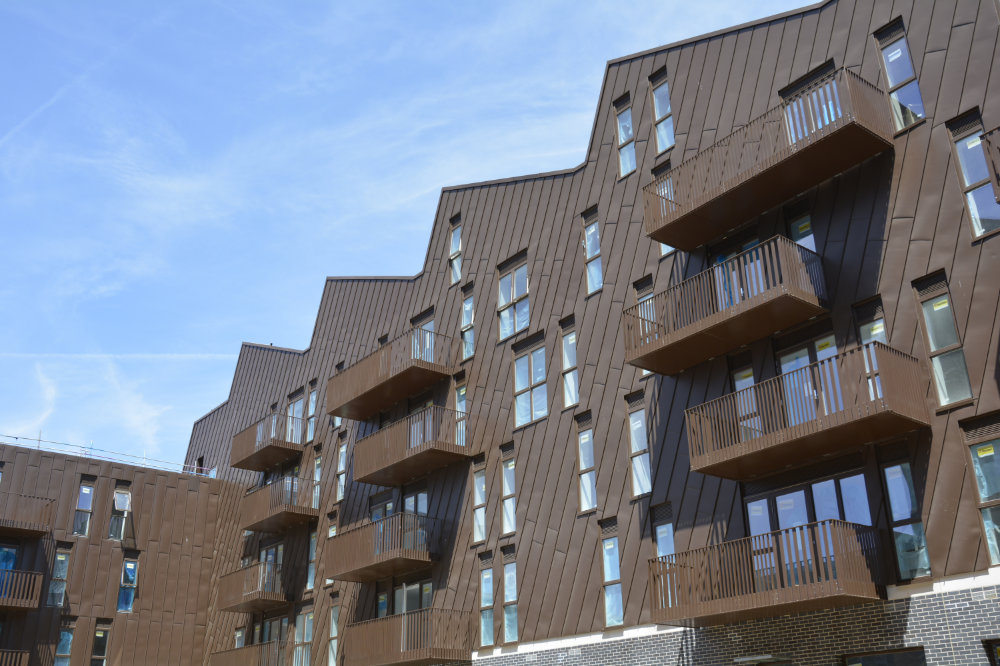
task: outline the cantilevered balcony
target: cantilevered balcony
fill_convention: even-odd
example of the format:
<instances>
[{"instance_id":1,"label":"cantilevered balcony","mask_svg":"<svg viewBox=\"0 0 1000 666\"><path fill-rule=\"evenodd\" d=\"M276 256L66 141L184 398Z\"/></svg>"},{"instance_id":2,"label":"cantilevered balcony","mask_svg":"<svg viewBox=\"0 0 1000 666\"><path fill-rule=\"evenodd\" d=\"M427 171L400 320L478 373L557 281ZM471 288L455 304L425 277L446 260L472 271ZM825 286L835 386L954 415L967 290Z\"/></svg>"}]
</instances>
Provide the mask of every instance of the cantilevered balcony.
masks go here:
<instances>
[{"instance_id":1,"label":"cantilevered balcony","mask_svg":"<svg viewBox=\"0 0 1000 666\"><path fill-rule=\"evenodd\" d=\"M233 437L230 463L232 467L254 471L264 471L298 456L302 453L306 434L304 419L278 414L271 414Z\"/></svg>"},{"instance_id":2,"label":"cantilevered balcony","mask_svg":"<svg viewBox=\"0 0 1000 666\"><path fill-rule=\"evenodd\" d=\"M52 515L54 503L51 499L11 493L0 493L0 536L17 538L26 537L39 537L50 532L52 527Z\"/></svg>"},{"instance_id":3,"label":"cantilevered balcony","mask_svg":"<svg viewBox=\"0 0 1000 666\"><path fill-rule=\"evenodd\" d=\"M651 238L689 252L721 236L753 217L893 146L893 130L888 101L883 91L848 70L840 69L812 82L760 116L669 170L643 190L645 230Z\"/></svg>"},{"instance_id":4,"label":"cantilevered balcony","mask_svg":"<svg viewBox=\"0 0 1000 666\"><path fill-rule=\"evenodd\" d=\"M385 486L397 486L415 478L468 457L474 423L469 414L436 406L432 406L420 410L358 441L354 450L354 473L356 481Z\"/></svg>"},{"instance_id":5,"label":"cantilevered balcony","mask_svg":"<svg viewBox=\"0 0 1000 666\"><path fill-rule=\"evenodd\" d=\"M438 551L438 541L440 537L439 520L412 513L398 513L388 517L349 528L329 539L325 549L325 569L328 577L339 580L359 582L370 582L392 576L398 576L429 568Z\"/></svg>"},{"instance_id":6,"label":"cantilevered balcony","mask_svg":"<svg viewBox=\"0 0 1000 666\"><path fill-rule=\"evenodd\" d=\"M769 240L682 282L624 311L623 320L626 360L629 364L663 374L670 375L806 320L825 311L826 291L821 258L813 252L780 235Z\"/></svg>"},{"instance_id":7,"label":"cantilevered balcony","mask_svg":"<svg viewBox=\"0 0 1000 666\"><path fill-rule=\"evenodd\" d=\"M0 650L0 666L29 666L29 651L13 650Z\"/></svg>"},{"instance_id":8,"label":"cantilevered balcony","mask_svg":"<svg viewBox=\"0 0 1000 666\"><path fill-rule=\"evenodd\" d=\"M994 195L997 201L1000 202L1000 128L996 128L983 135L982 139L983 147L993 187Z\"/></svg>"},{"instance_id":9,"label":"cantilevered balcony","mask_svg":"<svg viewBox=\"0 0 1000 666\"><path fill-rule=\"evenodd\" d=\"M38 572L13 570L1 570L0 575L0 611L25 611L39 608L43 579L43 574Z\"/></svg>"},{"instance_id":10,"label":"cantilevered balcony","mask_svg":"<svg viewBox=\"0 0 1000 666\"><path fill-rule=\"evenodd\" d=\"M351 624L345 628L344 647L344 666L364 666L406 664L412 665L470 661L473 647L473 616L470 612L432 608L414 611Z\"/></svg>"},{"instance_id":11,"label":"cantilevered balcony","mask_svg":"<svg viewBox=\"0 0 1000 666\"><path fill-rule=\"evenodd\" d=\"M879 342L872 342L686 410L686 419L691 469L702 473L738 480L746 480L856 449L865 444L929 425L929 413L925 398L927 381L917 359Z\"/></svg>"},{"instance_id":12,"label":"cantilevered balcony","mask_svg":"<svg viewBox=\"0 0 1000 666\"><path fill-rule=\"evenodd\" d=\"M314 491L317 484L309 477L279 477L268 485L252 488L241 498L241 527L247 530L276 533L318 518L319 514L318 499Z\"/></svg>"},{"instance_id":13,"label":"cantilevered balcony","mask_svg":"<svg viewBox=\"0 0 1000 666\"><path fill-rule=\"evenodd\" d=\"M285 606L288 602L282 584L280 567L270 562L258 562L224 575L219 579L218 608L222 611L251 613L267 611Z\"/></svg>"},{"instance_id":14,"label":"cantilevered balcony","mask_svg":"<svg viewBox=\"0 0 1000 666\"><path fill-rule=\"evenodd\" d=\"M884 582L878 548L880 540L873 528L835 520L828 520L665 556L650 561L651 616L656 623L684 626L705 626L860 603L884 598Z\"/></svg>"},{"instance_id":15,"label":"cantilevered balcony","mask_svg":"<svg viewBox=\"0 0 1000 666\"><path fill-rule=\"evenodd\" d=\"M210 666L287 666L289 650L286 649L286 643L282 641L272 641L263 643L212 653L209 660Z\"/></svg>"},{"instance_id":16,"label":"cantilevered balcony","mask_svg":"<svg viewBox=\"0 0 1000 666\"><path fill-rule=\"evenodd\" d=\"M419 328L413 328L383 345L379 349L330 378L327 385L327 411L333 415L355 420L364 420L404 398L417 394L452 374L456 348L453 338Z\"/></svg>"}]
</instances>

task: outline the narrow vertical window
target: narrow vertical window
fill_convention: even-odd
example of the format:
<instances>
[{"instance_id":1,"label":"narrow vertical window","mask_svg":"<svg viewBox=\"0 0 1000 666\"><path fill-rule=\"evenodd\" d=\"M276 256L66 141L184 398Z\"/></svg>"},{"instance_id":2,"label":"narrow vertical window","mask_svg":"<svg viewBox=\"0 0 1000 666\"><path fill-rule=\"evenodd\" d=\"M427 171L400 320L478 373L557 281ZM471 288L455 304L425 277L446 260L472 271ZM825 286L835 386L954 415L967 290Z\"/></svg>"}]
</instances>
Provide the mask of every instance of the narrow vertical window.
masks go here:
<instances>
[{"instance_id":1,"label":"narrow vertical window","mask_svg":"<svg viewBox=\"0 0 1000 666\"><path fill-rule=\"evenodd\" d=\"M494 604L493 593L493 573L491 568L486 568L481 570L480 575L480 645L485 646L492 646L494 643L494 612L493 608Z\"/></svg>"},{"instance_id":2,"label":"narrow vertical window","mask_svg":"<svg viewBox=\"0 0 1000 666\"><path fill-rule=\"evenodd\" d=\"M246 638L247 632L245 627L239 627L234 630L234 648L240 648L245 647L246 643Z\"/></svg>"},{"instance_id":3,"label":"narrow vertical window","mask_svg":"<svg viewBox=\"0 0 1000 666\"><path fill-rule=\"evenodd\" d=\"M635 171L636 163L635 146L631 106L620 110L616 110L617 139L620 173L621 178Z\"/></svg>"},{"instance_id":4,"label":"narrow vertical window","mask_svg":"<svg viewBox=\"0 0 1000 666\"><path fill-rule=\"evenodd\" d=\"M52 606L60 607L64 605L68 574L68 570L70 558L70 551L61 549L56 552L54 560L52 574L48 590L47 601L47 605Z\"/></svg>"},{"instance_id":5,"label":"narrow vertical window","mask_svg":"<svg viewBox=\"0 0 1000 666\"><path fill-rule=\"evenodd\" d=\"M117 605L117 611L128 613L132 612L136 595L138 570L138 560L133 558L126 558L123 563L120 586Z\"/></svg>"},{"instance_id":6,"label":"narrow vertical window","mask_svg":"<svg viewBox=\"0 0 1000 666\"><path fill-rule=\"evenodd\" d=\"M309 537L308 554L307 577L305 589L310 590L314 589L316 567L317 534L316 530L311 530Z\"/></svg>"},{"instance_id":7,"label":"narrow vertical window","mask_svg":"<svg viewBox=\"0 0 1000 666\"><path fill-rule=\"evenodd\" d=\"M942 406L970 399L972 394L963 348L959 337L952 305L946 284L942 280L939 287L932 289L930 295L926 293L920 304L933 375L939 401Z\"/></svg>"},{"instance_id":8,"label":"narrow vertical window","mask_svg":"<svg viewBox=\"0 0 1000 666\"><path fill-rule=\"evenodd\" d=\"M595 467L592 429L587 429L578 433L578 457L579 499L581 512L589 511L597 508L596 483L596 472Z\"/></svg>"},{"instance_id":9,"label":"narrow vertical window","mask_svg":"<svg viewBox=\"0 0 1000 666\"><path fill-rule=\"evenodd\" d=\"M617 536L602 540L602 558L603 562L605 626L618 626L623 624L623 613L622 592L620 580L620 569Z\"/></svg>"},{"instance_id":10,"label":"narrow vertical window","mask_svg":"<svg viewBox=\"0 0 1000 666\"><path fill-rule=\"evenodd\" d=\"M503 340L518 332L528 328L530 320L530 307L528 291L528 285L527 264L523 264L502 274L499 279L498 309L499 321L499 339Z\"/></svg>"},{"instance_id":11,"label":"narrow vertical window","mask_svg":"<svg viewBox=\"0 0 1000 666\"><path fill-rule=\"evenodd\" d=\"M302 397L290 402L286 409L286 428L285 441L296 444L302 444L303 440L303 413L304 401Z\"/></svg>"},{"instance_id":12,"label":"narrow vertical window","mask_svg":"<svg viewBox=\"0 0 1000 666\"><path fill-rule=\"evenodd\" d=\"M91 654L90 666L106 666L107 662L107 653L109 634L109 629L106 627L99 627L95 630Z\"/></svg>"},{"instance_id":13,"label":"narrow vertical window","mask_svg":"<svg viewBox=\"0 0 1000 666\"><path fill-rule=\"evenodd\" d=\"M311 666L311 649L313 626L313 611L309 610L300 612L295 622L294 635L293 666Z\"/></svg>"},{"instance_id":14,"label":"narrow vertical window","mask_svg":"<svg viewBox=\"0 0 1000 666\"><path fill-rule=\"evenodd\" d=\"M313 479L312 508L318 509L320 504L321 485L322 477L322 457L317 455L314 460Z\"/></svg>"},{"instance_id":15,"label":"narrow vertical window","mask_svg":"<svg viewBox=\"0 0 1000 666\"><path fill-rule=\"evenodd\" d=\"M583 247L585 255L585 270L588 295L600 290L603 285L602 263L600 245L600 231L598 222L594 221L587 224L584 229Z\"/></svg>"},{"instance_id":16,"label":"narrow vertical window","mask_svg":"<svg viewBox=\"0 0 1000 666\"><path fill-rule=\"evenodd\" d=\"M474 472L473 485L473 542L479 542L484 541L486 537L486 506L486 480L485 470L480 469Z\"/></svg>"},{"instance_id":17,"label":"narrow vertical window","mask_svg":"<svg viewBox=\"0 0 1000 666\"><path fill-rule=\"evenodd\" d=\"M306 441L311 442L315 439L316 429L316 411L318 396L318 389L313 389L309 392L307 408L307 424Z\"/></svg>"},{"instance_id":18,"label":"narrow vertical window","mask_svg":"<svg viewBox=\"0 0 1000 666\"><path fill-rule=\"evenodd\" d=\"M909 462L884 467L884 474L890 512L890 521L896 553L900 578L904 580L931 575L931 571L925 534Z\"/></svg>"},{"instance_id":19,"label":"narrow vertical window","mask_svg":"<svg viewBox=\"0 0 1000 666\"><path fill-rule=\"evenodd\" d=\"M511 562L504 564L504 605L503 610L504 618L504 643L512 643L518 641L517 586L517 580L516 563Z\"/></svg>"},{"instance_id":20,"label":"narrow vertical window","mask_svg":"<svg viewBox=\"0 0 1000 666\"><path fill-rule=\"evenodd\" d=\"M577 357L577 335L575 331L570 331L562 334L562 368L564 408L579 404Z\"/></svg>"},{"instance_id":21,"label":"narrow vertical window","mask_svg":"<svg viewBox=\"0 0 1000 666\"><path fill-rule=\"evenodd\" d=\"M74 627L64 625L60 628L58 641L56 645L55 654L54 666L70 666Z\"/></svg>"},{"instance_id":22,"label":"narrow vertical window","mask_svg":"<svg viewBox=\"0 0 1000 666\"><path fill-rule=\"evenodd\" d=\"M474 297L470 295L463 300L461 323L462 356L463 360L467 359L473 356L474 352Z\"/></svg>"},{"instance_id":23,"label":"narrow vertical window","mask_svg":"<svg viewBox=\"0 0 1000 666\"><path fill-rule=\"evenodd\" d=\"M345 491L347 464L347 443L340 445L338 451L335 502L343 501Z\"/></svg>"},{"instance_id":24,"label":"narrow vertical window","mask_svg":"<svg viewBox=\"0 0 1000 666\"><path fill-rule=\"evenodd\" d=\"M902 130L925 118L925 111L920 90L913 67L905 35L895 39L887 39L888 43L881 46L881 53L889 91L890 105L897 130Z\"/></svg>"},{"instance_id":25,"label":"narrow vertical window","mask_svg":"<svg viewBox=\"0 0 1000 666\"><path fill-rule=\"evenodd\" d=\"M328 653L327 666L337 666L337 661L338 647L340 606L333 606L330 611L330 625L329 630Z\"/></svg>"},{"instance_id":26,"label":"narrow vertical window","mask_svg":"<svg viewBox=\"0 0 1000 666\"><path fill-rule=\"evenodd\" d=\"M651 492L651 477L645 414L645 409L640 409L629 413L630 460L633 496L639 496Z\"/></svg>"},{"instance_id":27,"label":"narrow vertical window","mask_svg":"<svg viewBox=\"0 0 1000 666\"><path fill-rule=\"evenodd\" d=\"M466 445L467 429L467 422L466 385L456 387L455 402L456 419L455 440L455 445L464 447Z\"/></svg>"},{"instance_id":28,"label":"narrow vertical window","mask_svg":"<svg viewBox=\"0 0 1000 666\"><path fill-rule=\"evenodd\" d=\"M131 495L129 487L119 487L114 490L112 511L109 526L109 539L120 541L124 538L126 521L131 509Z\"/></svg>"},{"instance_id":29,"label":"narrow vertical window","mask_svg":"<svg viewBox=\"0 0 1000 666\"><path fill-rule=\"evenodd\" d=\"M970 449L978 494L978 501L991 564L995 565L1000 564L1000 438L974 445Z\"/></svg>"},{"instance_id":30,"label":"narrow vertical window","mask_svg":"<svg viewBox=\"0 0 1000 666\"><path fill-rule=\"evenodd\" d=\"M978 237L1000 228L1000 206L995 197L981 137L982 129L978 123L970 131L966 130L954 143L960 182L973 227L973 236Z\"/></svg>"},{"instance_id":31,"label":"narrow vertical window","mask_svg":"<svg viewBox=\"0 0 1000 666\"><path fill-rule=\"evenodd\" d=\"M451 284L455 284L461 280L462 270L462 263L461 252L462 248L461 231L461 225L456 225L451 228L450 239L449 265Z\"/></svg>"},{"instance_id":32,"label":"narrow vertical window","mask_svg":"<svg viewBox=\"0 0 1000 666\"><path fill-rule=\"evenodd\" d=\"M654 537L657 557L662 557L674 554L674 535L672 522L664 522L654 525Z\"/></svg>"},{"instance_id":33,"label":"narrow vertical window","mask_svg":"<svg viewBox=\"0 0 1000 666\"><path fill-rule=\"evenodd\" d=\"M515 413L515 428L547 416L547 400L545 356L545 347L539 347L514 359L514 391Z\"/></svg>"},{"instance_id":34,"label":"narrow vertical window","mask_svg":"<svg viewBox=\"0 0 1000 666\"><path fill-rule=\"evenodd\" d=\"M93 499L94 487L91 482L82 482L79 488L78 500L74 518L73 531L73 535L88 536L93 506Z\"/></svg>"},{"instance_id":35,"label":"narrow vertical window","mask_svg":"<svg viewBox=\"0 0 1000 666\"><path fill-rule=\"evenodd\" d=\"M638 321L640 340L645 341L651 341L659 336L659 328L656 321L656 308L651 280L645 288L636 290L636 296L638 308ZM644 368L640 372L640 376L644 377L653 373L649 370Z\"/></svg>"},{"instance_id":36,"label":"narrow vertical window","mask_svg":"<svg viewBox=\"0 0 1000 666\"><path fill-rule=\"evenodd\" d=\"M509 459L502 462L502 528L503 534L513 533L516 529L516 508L515 485L516 481L515 476L515 459Z\"/></svg>"},{"instance_id":37,"label":"narrow vertical window","mask_svg":"<svg viewBox=\"0 0 1000 666\"><path fill-rule=\"evenodd\" d=\"M652 91L653 101L653 110L657 150L658 154L663 152L672 147L675 143L672 113L669 96L669 84L665 81L654 87Z\"/></svg>"}]
</instances>

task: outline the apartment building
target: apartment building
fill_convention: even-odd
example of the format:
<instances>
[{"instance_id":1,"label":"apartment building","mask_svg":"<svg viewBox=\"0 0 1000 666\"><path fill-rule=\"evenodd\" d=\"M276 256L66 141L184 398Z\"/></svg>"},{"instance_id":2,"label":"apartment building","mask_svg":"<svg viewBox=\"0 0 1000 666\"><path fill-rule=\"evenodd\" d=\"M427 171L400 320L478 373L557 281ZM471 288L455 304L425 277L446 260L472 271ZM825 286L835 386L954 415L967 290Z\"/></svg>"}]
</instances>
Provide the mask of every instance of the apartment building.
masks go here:
<instances>
[{"instance_id":1,"label":"apartment building","mask_svg":"<svg viewBox=\"0 0 1000 666\"><path fill-rule=\"evenodd\" d=\"M50 612L46 633L77 620L70 664L91 658L75 636L103 629L148 649L169 624L195 627L190 651L180 639L111 663L203 663L217 666L416 664L474 661L500 666L531 663L823 664L876 665L997 663L1000 640L1000 328L996 323L1000 285L1000 79L997 71L1000 6L995 0L888 1L832 0L608 62L584 163L572 169L443 189L422 271L413 277L327 277L308 349L243 344L228 400L194 424L186 465L214 476L156 474L157 483L186 488L189 509L214 521L212 530L183 529L201 551L172 574L155 575L150 568L175 564L164 540L137 554L139 612L117 613L109 590L97 609ZM57 559L89 478L100 501L117 505L118 469L67 468L45 495L59 507L42 539ZM70 556L101 582L130 554L79 556L76 542ZM151 539L173 515L168 494L146 490ZM59 559L38 567L40 589L51 589ZM198 594L169 604L183 586Z\"/></svg>"}]
</instances>

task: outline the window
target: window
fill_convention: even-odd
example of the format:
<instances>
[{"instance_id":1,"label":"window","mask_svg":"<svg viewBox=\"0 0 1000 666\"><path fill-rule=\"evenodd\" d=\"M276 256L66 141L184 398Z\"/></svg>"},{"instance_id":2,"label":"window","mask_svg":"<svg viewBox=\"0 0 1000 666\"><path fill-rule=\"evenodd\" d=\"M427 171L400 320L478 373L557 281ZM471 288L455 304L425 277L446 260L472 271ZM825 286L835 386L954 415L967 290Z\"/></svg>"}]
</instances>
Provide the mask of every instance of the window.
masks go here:
<instances>
[{"instance_id":1,"label":"window","mask_svg":"<svg viewBox=\"0 0 1000 666\"><path fill-rule=\"evenodd\" d=\"M651 478L645 415L645 409L639 409L629 414L631 476L633 496L639 496L651 492Z\"/></svg>"},{"instance_id":2,"label":"window","mask_svg":"<svg viewBox=\"0 0 1000 666\"><path fill-rule=\"evenodd\" d=\"M610 537L602 541L602 546L604 585L603 589L604 593L605 625L609 627L623 625L623 610L619 560L618 543L617 537Z\"/></svg>"},{"instance_id":3,"label":"window","mask_svg":"<svg viewBox=\"0 0 1000 666\"><path fill-rule=\"evenodd\" d=\"M931 289L932 294L920 303L934 380L937 390L939 404L943 406L970 399L972 395L970 383L963 349L959 338L952 306L946 284L942 281L939 287Z\"/></svg>"},{"instance_id":4,"label":"window","mask_svg":"<svg viewBox=\"0 0 1000 666\"><path fill-rule=\"evenodd\" d=\"M763 496L756 496L746 501L747 522L751 536L755 536L826 520L843 520L850 523L871 526L872 522L866 481L863 473L854 470L841 475L791 487L780 488Z\"/></svg>"},{"instance_id":5,"label":"window","mask_svg":"<svg viewBox=\"0 0 1000 666\"><path fill-rule=\"evenodd\" d=\"M130 558L124 560L123 565L117 607L117 611L129 613L133 610L137 586L138 560Z\"/></svg>"},{"instance_id":6,"label":"window","mask_svg":"<svg viewBox=\"0 0 1000 666\"><path fill-rule=\"evenodd\" d=\"M523 264L503 274L499 278L498 312L499 316L499 339L503 340L529 327L530 314L528 287L527 264Z\"/></svg>"},{"instance_id":7,"label":"window","mask_svg":"<svg viewBox=\"0 0 1000 666\"><path fill-rule=\"evenodd\" d=\"M246 643L246 628L242 627L234 629L234 648L240 648L245 647Z\"/></svg>"},{"instance_id":8,"label":"window","mask_svg":"<svg viewBox=\"0 0 1000 666\"><path fill-rule=\"evenodd\" d=\"M126 520L131 508L131 495L129 487L122 487L114 489L113 504L109 527L109 539L120 541L124 538Z\"/></svg>"},{"instance_id":9,"label":"window","mask_svg":"<svg viewBox=\"0 0 1000 666\"><path fill-rule=\"evenodd\" d=\"M509 643L516 642L518 638L517 595L517 582L516 563L511 562L504 564L504 605L503 609L504 631L504 642Z\"/></svg>"},{"instance_id":10,"label":"window","mask_svg":"<svg viewBox=\"0 0 1000 666\"><path fill-rule=\"evenodd\" d=\"M930 576L931 572L925 535L909 463L904 463L884 467L884 478L889 501L890 519L900 578L906 580L923 576Z\"/></svg>"},{"instance_id":11,"label":"window","mask_svg":"<svg viewBox=\"0 0 1000 666\"><path fill-rule=\"evenodd\" d=\"M80 484L77 507L74 518L73 531L73 535L88 536L91 517L93 506L93 499L94 487L91 482L84 482Z\"/></svg>"},{"instance_id":12,"label":"window","mask_svg":"<svg viewBox=\"0 0 1000 666\"><path fill-rule=\"evenodd\" d=\"M486 480L485 470L481 469L474 472L473 487L473 542L479 542L484 541L486 537L485 510L486 498Z\"/></svg>"},{"instance_id":13,"label":"window","mask_svg":"<svg viewBox=\"0 0 1000 666\"><path fill-rule=\"evenodd\" d=\"M978 237L1000 228L1000 205L996 200L991 181L981 137L981 126L977 126L969 133L956 139L954 143L960 180L973 227L974 236Z\"/></svg>"},{"instance_id":14,"label":"window","mask_svg":"<svg viewBox=\"0 0 1000 666\"><path fill-rule=\"evenodd\" d=\"M897 130L902 130L925 118L925 112L921 94L915 75L905 35L880 48L887 81L891 108Z\"/></svg>"},{"instance_id":15,"label":"window","mask_svg":"<svg viewBox=\"0 0 1000 666\"><path fill-rule=\"evenodd\" d=\"M322 457L317 455L314 461L314 470L313 477L314 481L312 497L312 508L318 509L320 505L321 482L322 478Z\"/></svg>"},{"instance_id":16,"label":"window","mask_svg":"<svg viewBox=\"0 0 1000 666\"><path fill-rule=\"evenodd\" d=\"M583 247L585 255L585 269L588 295L600 290L603 285L603 277L600 250L600 236L599 223L595 221L586 225L584 229Z\"/></svg>"},{"instance_id":17,"label":"window","mask_svg":"<svg viewBox=\"0 0 1000 666\"><path fill-rule=\"evenodd\" d=\"M296 444L301 444L303 436L302 426L302 422L304 402L303 397L299 398L290 402L286 409L286 433L287 441Z\"/></svg>"},{"instance_id":18,"label":"window","mask_svg":"<svg viewBox=\"0 0 1000 666\"><path fill-rule=\"evenodd\" d=\"M516 531L516 508L515 485L515 459L510 459L502 462L502 530L503 534L509 534Z\"/></svg>"},{"instance_id":19,"label":"window","mask_svg":"<svg viewBox=\"0 0 1000 666\"><path fill-rule=\"evenodd\" d=\"M73 639L74 627L65 625L60 628L59 637L56 647L54 666L70 666L72 642Z\"/></svg>"},{"instance_id":20,"label":"window","mask_svg":"<svg viewBox=\"0 0 1000 666\"><path fill-rule=\"evenodd\" d=\"M543 346L515 358L514 366L515 428L543 418L547 415L547 393L545 381L545 350Z\"/></svg>"},{"instance_id":21,"label":"window","mask_svg":"<svg viewBox=\"0 0 1000 666\"><path fill-rule=\"evenodd\" d=\"M597 506L596 487L596 477L593 442L593 429L587 429L578 433L579 491L580 512L595 510Z\"/></svg>"},{"instance_id":22,"label":"window","mask_svg":"<svg viewBox=\"0 0 1000 666\"><path fill-rule=\"evenodd\" d=\"M1000 640L984 641L984 646L987 652L991 666L1000 666Z\"/></svg>"},{"instance_id":23,"label":"window","mask_svg":"<svg viewBox=\"0 0 1000 666\"><path fill-rule=\"evenodd\" d=\"M316 424L316 411L318 396L318 389L313 389L309 392L307 408L307 425L306 440L311 443L315 438Z\"/></svg>"},{"instance_id":24,"label":"window","mask_svg":"<svg viewBox=\"0 0 1000 666\"><path fill-rule=\"evenodd\" d=\"M675 248L667 244L663 243L658 243L661 257L665 256L670 253L674 251Z\"/></svg>"},{"instance_id":25,"label":"window","mask_svg":"<svg viewBox=\"0 0 1000 666\"><path fill-rule=\"evenodd\" d=\"M674 535L672 523L668 522L658 524L654 525L654 537L657 557L662 557L674 554Z\"/></svg>"},{"instance_id":26,"label":"window","mask_svg":"<svg viewBox=\"0 0 1000 666\"><path fill-rule=\"evenodd\" d=\"M638 306L637 311L638 317L635 321L639 328L640 341L644 342L651 341L659 337L660 332L656 323L656 305L653 294L651 283L641 291L637 289L636 297ZM653 373L649 369L642 368L640 372L640 377L645 377Z\"/></svg>"},{"instance_id":27,"label":"window","mask_svg":"<svg viewBox=\"0 0 1000 666\"><path fill-rule=\"evenodd\" d=\"M632 123L631 106L617 111L616 115L617 121L617 139L620 173L621 178L635 171L636 165L634 134Z\"/></svg>"},{"instance_id":28,"label":"window","mask_svg":"<svg viewBox=\"0 0 1000 666\"><path fill-rule=\"evenodd\" d=\"M65 595L67 583L70 554L69 550L60 549L56 553L53 566L53 571L48 590L47 605L62 607L65 601Z\"/></svg>"},{"instance_id":29,"label":"window","mask_svg":"<svg viewBox=\"0 0 1000 666\"><path fill-rule=\"evenodd\" d=\"M330 611L330 620L328 650L328 666L336 666L337 662L339 631L339 624L340 606L334 606Z\"/></svg>"},{"instance_id":30,"label":"window","mask_svg":"<svg viewBox=\"0 0 1000 666\"><path fill-rule=\"evenodd\" d=\"M978 500L990 558L991 564L1000 564L1000 439L994 439L986 442L972 445L970 449L978 494Z\"/></svg>"},{"instance_id":31,"label":"window","mask_svg":"<svg viewBox=\"0 0 1000 666\"><path fill-rule=\"evenodd\" d=\"M309 610L300 612L295 622L294 635L294 639L293 662L294 666L310 666L311 662L311 649L313 626L313 611Z\"/></svg>"},{"instance_id":32,"label":"window","mask_svg":"<svg viewBox=\"0 0 1000 666\"><path fill-rule=\"evenodd\" d=\"M474 352L474 297L471 295L463 300L461 323L462 359L464 360L473 356Z\"/></svg>"},{"instance_id":33,"label":"window","mask_svg":"<svg viewBox=\"0 0 1000 666\"><path fill-rule=\"evenodd\" d=\"M451 279L451 284L456 284L461 278L461 263L462 265L461 254L462 245L461 236L461 225L456 225L451 228L450 239L449 267Z\"/></svg>"},{"instance_id":34,"label":"window","mask_svg":"<svg viewBox=\"0 0 1000 666\"><path fill-rule=\"evenodd\" d=\"M91 658L90 662L90 666L106 666L107 660L107 654L109 631L108 627L98 627L95 631L94 635Z\"/></svg>"},{"instance_id":35,"label":"window","mask_svg":"<svg viewBox=\"0 0 1000 666\"><path fill-rule=\"evenodd\" d=\"M570 331L562 334L562 368L564 408L579 404L579 399L577 361L577 335L575 331Z\"/></svg>"},{"instance_id":36,"label":"window","mask_svg":"<svg viewBox=\"0 0 1000 666\"><path fill-rule=\"evenodd\" d=\"M317 530L311 530L309 538L308 556L307 579L305 589L310 590L314 589L316 566L317 534Z\"/></svg>"},{"instance_id":37,"label":"window","mask_svg":"<svg viewBox=\"0 0 1000 666\"><path fill-rule=\"evenodd\" d=\"M465 385L456 387L455 402L456 420L455 441L455 445L464 447L466 444L467 405L466 398L467 389Z\"/></svg>"},{"instance_id":38,"label":"window","mask_svg":"<svg viewBox=\"0 0 1000 666\"><path fill-rule=\"evenodd\" d=\"M491 568L481 569L480 577L480 645L485 646L492 646L494 643L494 624L493 573Z\"/></svg>"},{"instance_id":39,"label":"window","mask_svg":"<svg viewBox=\"0 0 1000 666\"><path fill-rule=\"evenodd\" d=\"M658 154L664 152L675 144L672 112L670 104L668 83L665 81L654 87L652 91L653 99L653 110L657 150Z\"/></svg>"},{"instance_id":40,"label":"window","mask_svg":"<svg viewBox=\"0 0 1000 666\"><path fill-rule=\"evenodd\" d=\"M397 585L394 589L394 614L400 614L431 607L433 598L433 587L430 579L416 582Z\"/></svg>"},{"instance_id":41,"label":"window","mask_svg":"<svg viewBox=\"0 0 1000 666\"><path fill-rule=\"evenodd\" d=\"M926 662L923 647L889 652L873 653L862 655L854 655L845 657L846 666L925 666Z\"/></svg>"},{"instance_id":42,"label":"window","mask_svg":"<svg viewBox=\"0 0 1000 666\"><path fill-rule=\"evenodd\" d=\"M335 502L338 502L344 499L346 479L347 463L347 443L340 445L338 451Z\"/></svg>"}]
</instances>

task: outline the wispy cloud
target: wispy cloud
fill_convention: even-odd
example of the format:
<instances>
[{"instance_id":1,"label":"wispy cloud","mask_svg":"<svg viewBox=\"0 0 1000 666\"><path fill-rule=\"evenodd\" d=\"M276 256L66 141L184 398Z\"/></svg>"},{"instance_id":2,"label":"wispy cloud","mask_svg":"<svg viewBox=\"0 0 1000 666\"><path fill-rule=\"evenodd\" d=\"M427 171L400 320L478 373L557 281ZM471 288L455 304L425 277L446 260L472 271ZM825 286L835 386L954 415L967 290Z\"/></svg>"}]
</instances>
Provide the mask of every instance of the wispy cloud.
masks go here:
<instances>
[{"instance_id":1,"label":"wispy cloud","mask_svg":"<svg viewBox=\"0 0 1000 666\"><path fill-rule=\"evenodd\" d=\"M152 352L148 353L110 353L34 352L0 352L0 358L25 359L53 359L76 360L134 360L157 361L211 361L220 360L231 361L237 358L238 354Z\"/></svg>"}]
</instances>

